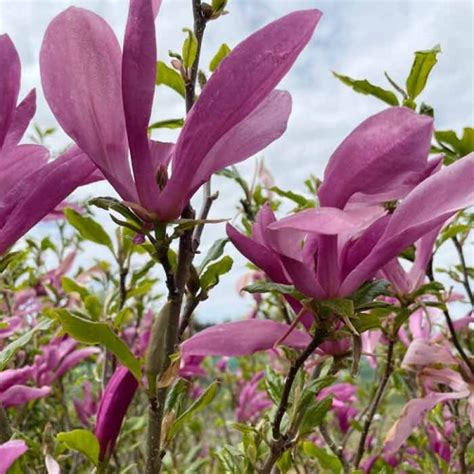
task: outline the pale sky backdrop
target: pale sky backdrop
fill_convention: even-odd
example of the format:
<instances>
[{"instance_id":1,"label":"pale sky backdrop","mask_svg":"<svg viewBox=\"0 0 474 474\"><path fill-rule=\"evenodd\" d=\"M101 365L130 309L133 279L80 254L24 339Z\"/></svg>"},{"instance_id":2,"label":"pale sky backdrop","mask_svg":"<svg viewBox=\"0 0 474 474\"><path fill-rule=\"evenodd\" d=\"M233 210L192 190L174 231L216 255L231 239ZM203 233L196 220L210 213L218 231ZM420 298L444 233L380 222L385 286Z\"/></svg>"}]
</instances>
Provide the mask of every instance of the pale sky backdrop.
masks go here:
<instances>
[{"instance_id":1,"label":"pale sky backdrop","mask_svg":"<svg viewBox=\"0 0 474 474\"><path fill-rule=\"evenodd\" d=\"M226 42L232 47L261 26L293 10L318 7L324 14L312 40L280 87L289 90L293 97L293 111L286 134L262 153L279 186L284 189L301 189L304 179L311 173L320 176L331 153L342 139L363 119L385 107L375 99L356 94L332 77L332 70L358 78L366 78L380 85L387 86L383 74L384 69L399 83L403 83L411 64L414 51L430 48L439 43L443 51L422 98L436 109L436 128L461 130L463 126L474 125L473 95L474 73L473 53L474 45L474 2L469 0L325 0L228 0L229 15L209 24L205 35L202 65L207 65L221 43ZM70 5L80 6L94 11L107 20L122 42L128 6L127 0L0 0L0 33L8 33L18 48L23 67L22 95L35 86L39 94L38 110L35 121L43 127L55 126L55 121L42 95L39 76L38 57L44 31L53 17ZM248 311L249 303L238 296L235 290L235 281L244 271L244 260L231 251L235 259L234 269L198 311L202 320L217 320L242 317ZM167 60L168 49L179 51L184 37L183 26L192 27L190 0L164 0L157 22L157 37L160 59ZM222 196L211 212L213 218L230 218L234 216L238 190L229 182L219 178L214 180L213 187L220 190ZM175 93L159 88L156 95L153 120L182 117L183 105ZM96 184L77 193L77 197L114 194L106 184ZM224 234L224 225L217 225L206 231L203 240L205 247ZM56 150L69 143L67 138L58 134L48 143ZM252 175L256 161L252 159L238 167L249 179ZM99 248L91 244L86 252L88 260L98 256ZM446 250L442 259L444 263L453 262L454 254ZM104 211L99 214L101 221L111 228L110 220ZM43 223L34 232L46 233L51 230ZM174 134L160 133L155 138L169 139Z\"/></svg>"}]
</instances>

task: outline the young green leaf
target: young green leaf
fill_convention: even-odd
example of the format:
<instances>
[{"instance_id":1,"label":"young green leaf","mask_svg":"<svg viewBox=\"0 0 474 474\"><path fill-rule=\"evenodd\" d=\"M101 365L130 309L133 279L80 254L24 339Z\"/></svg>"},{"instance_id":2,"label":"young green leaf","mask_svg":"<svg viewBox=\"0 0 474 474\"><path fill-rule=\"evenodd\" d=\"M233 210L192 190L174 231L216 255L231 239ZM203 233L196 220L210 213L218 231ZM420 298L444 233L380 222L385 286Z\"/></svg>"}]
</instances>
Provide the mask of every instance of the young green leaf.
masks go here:
<instances>
[{"instance_id":1,"label":"young green leaf","mask_svg":"<svg viewBox=\"0 0 474 474\"><path fill-rule=\"evenodd\" d=\"M228 238L218 239L220 240L215 241L202 261L198 268L198 274L201 274L202 272L209 263L221 257L223 253L225 246L229 240Z\"/></svg>"},{"instance_id":2,"label":"young green leaf","mask_svg":"<svg viewBox=\"0 0 474 474\"><path fill-rule=\"evenodd\" d=\"M168 433L168 440L171 440L182 427L186 423L196 414L200 412L208 406L214 399L217 394L219 386L217 382L213 382L204 392L198 399L194 401L191 405L184 413L180 415L170 429Z\"/></svg>"},{"instance_id":3,"label":"young green leaf","mask_svg":"<svg viewBox=\"0 0 474 474\"><path fill-rule=\"evenodd\" d=\"M399 102L396 96L393 92L372 84L366 80L358 80L333 72L333 75L337 78L344 84L352 88L355 92L367 95L373 96L386 103L392 106L398 106Z\"/></svg>"},{"instance_id":4,"label":"young green leaf","mask_svg":"<svg viewBox=\"0 0 474 474\"><path fill-rule=\"evenodd\" d=\"M68 448L83 454L97 467L98 463L100 448L99 443L95 435L90 431L83 429L76 429L68 432L61 432L56 435L58 441L65 444Z\"/></svg>"},{"instance_id":5,"label":"young green leaf","mask_svg":"<svg viewBox=\"0 0 474 474\"><path fill-rule=\"evenodd\" d=\"M182 128L184 124L184 119L180 118L178 119L171 119L159 121L152 124L147 128L150 130L157 129L161 128L174 129Z\"/></svg>"},{"instance_id":6,"label":"young green leaf","mask_svg":"<svg viewBox=\"0 0 474 474\"><path fill-rule=\"evenodd\" d=\"M300 434L307 434L313 431L316 427L320 425L329 411L332 405L332 397L329 396L315 403L312 407L308 408L300 426Z\"/></svg>"},{"instance_id":7,"label":"young green leaf","mask_svg":"<svg viewBox=\"0 0 474 474\"><path fill-rule=\"evenodd\" d=\"M223 43L215 55L210 62L209 67L210 72L214 72L217 68L221 62L231 51L230 47L225 43Z\"/></svg>"},{"instance_id":8,"label":"young green leaf","mask_svg":"<svg viewBox=\"0 0 474 474\"><path fill-rule=\"evenodd\" d=\"M354 315L354 303L351 299L334 298L336 299L321 301L320 304L322 307L331 311L337 315L349 318Z\"/></svg>"},{"instance_id":9,"label":"young green leaf","mask_svg":"<svg viewBox=\"0 0 474 474\"><path fill-rule=\"evenodd\" d=\"M65 332L78 341L85 344L99 344L105 347L116 356L119 361L131 371L139 382L141 378L140 362L135 357L123 340L118 336L115 333L108 324L100 322L91 321L75 315L64 309L54 310L54 314L62 326Z\"/></svg>"},{"instance_id":10,"label":"young green leaf","mask_svg":"<svg viewBox=\"0 0 474 474\"><path fill-rule=\"evenodd\" d=\"M275 283L267 281L257 281L257 282L247 286L242 290L250 293L259 293L276 292L282 294L289 294L296 297L300 296L292 285L280 284Z\"/></svg>"},{"instance_id":11,"label":"young green leaf","mask_svg":"<svg viewBox=\"0 0 474 474\"><path fill-rule=\"evenodd\" d=\"M67 208L63 211L68 222L78 231L82 238L107 247L113 252L113 247L112 242L109 236L102 227L102 226L89 217L83 216L72 208Z\"/></svg>"},{"instance_id":12,"label":"young green leaf","mask_svg":"<svg viewBox=\"0 0 474 474\"><path fill-rule=\"evenodd\" d=\"M37 332L49 329L49 328L54 322L50 320L41 320L35 327L18 338L3 348L0 352L0 372L4 369L15 354L19 350L26 346Z\"/></svg>"},{"instance_id":13,"label":"young green leaf","mask_svg":"<svg viewBox=\"0 0 474 474\"><path fill-rule=\"evenodd\" d=\"M318 446L314 443L310 441L305 441L302 446L304 454L317 460L324 472L330 472L336 474L341 473L343 468L339 459L335 455L331 453L327 450Z\"/></svg>"},{"instance_id":14,"label":"young green leaf","mask_svg":"<svg viewBox=\"0 0 474 474\"><path fill-rule=\"evenodd\" d=\"M232 257L225 256L213 264L210 264L200 278L200 284L202 289L207 290L211 289L219 283L219 277L227 273L231 270L233 263Z\"/></svg>"},{"instance_id":15,"label":"young green leaf","mask_svg":"<svg viewBox=\"0 0 474 474\"><path fill-rule=\"evenodd\" d=\"M406 82L406 88L409 98L413 100L422 92L426 85L430 73L432 69L437 62L437 54L441 52L440 46L438 45L430 50L419 51L415 53L415 58L410 72Z\"/></svg>"},{"instance_id":16,"label":"young green leaf","mask_svg":"<svg viewBox=\"0 0 474 474\"><path fill-rule=\"evenodd\" d=\"M158 61L156 69L156 85L164 85L170 88L176 92L184 98L185 96L185 86L184 81L180 74L175 70L167 65L162 61Z\"/></svg>"},{"instance_id":17,"label":"young green leaf","mask_svg":"<svg viewBox=\"0 0 474 474\"><path fill-rule=\"evenodd\" d=\"M184 67L188 69L192 67L196 59L197 54L198 42L196 37L193 31L188 28L183 28L182 31L187 33L188 35L183 44L182 50L182 54L183 62Z\"/></svg>"},{"instance_id":18,"label":"young green leaf","mask_svg":"<svg viewBox=\"0 0 474 474\"><path fill-rule=\"evenodd\" d=\"M63 276L61 279L61 285L64 290L67 294L74 293L78 293L82 301L83 300L88 296L89 296L89 291L84 287L80 285L75 281L69 277Z\"/></svg>"}]
</instances>

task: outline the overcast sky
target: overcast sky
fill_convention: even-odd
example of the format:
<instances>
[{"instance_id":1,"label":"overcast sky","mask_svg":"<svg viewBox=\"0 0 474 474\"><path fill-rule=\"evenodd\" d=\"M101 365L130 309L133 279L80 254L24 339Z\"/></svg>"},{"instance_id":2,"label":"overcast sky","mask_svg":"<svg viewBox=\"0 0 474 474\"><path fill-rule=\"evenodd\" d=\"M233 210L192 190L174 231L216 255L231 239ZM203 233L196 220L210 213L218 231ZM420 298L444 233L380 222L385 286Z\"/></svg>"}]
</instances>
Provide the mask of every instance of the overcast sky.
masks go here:
<instances>
[{"instance_id":1,"label":"overcast sky","mask_svg":"<svg viewBox=\"0 0 474 474\"><path fill-rule=\"evenodd\" d=\"M383 108L383 104L374 99L356 94L332 77L331 70L359 78L366 78L377 84L386 86L382 71L387 71L398 83L403 83L412 62L413 52L440 44L443 52L421 99L436 109L436 129L458 129L474 123L473 96L474 72L473 54L474 42L474 2L467 0L396 1L388 0L228 0L229 15L209 24L204 41L203 65L207 65L221 43L226 42L232 47L261 26L293 10L318 7L324 14L313 39L279 87L289 90L293 97L293 111L286 134L262 153L279 187L298 190L310 172L320 176L331 153L337 145L360 121ZM22 61L23 71L22 94L36 86L39 95L38 110L35 121L43 127L54 126L55 121L42 96L39 77L38 56L43 34L50 20L70 5L81 6L94 11L107 20L122 42L128 3L124 0L0 0L0 33L8 33L16 44ZM160 58L166 61L168 49L179 51L183 39L182 26L192 26L190 0L164 0L157 22L157 39ZM211 299L200 307L200 317L204 319L239 318L246 312L246 305L235 292L235 279L244 272L244 261L232 253L237 258L232 274L226 277ZM183 104L173 92L159 89L156 94L153 120L182 117ZM221 200L213 207L212 217L232 218L235 214L237 190L225 180L216 179L213 187L221 190ZM98 184L81 191L79 196L113 194L106 184ZM222 224L204 233L205 246L224 234ZM256 160L249 160L239 168L250 179ZM58 134L50 143L56 150L68 143L67 138ZM88 258L94 258L98 250L91 245ZM41 224L37 232L46 233L49 229ZM163 133L155 138L170 139L169 133ZM454 257L449 251L442 260L447 261ZM105 211L100 219L109 226Z\"/></svg>"}]
</instances>

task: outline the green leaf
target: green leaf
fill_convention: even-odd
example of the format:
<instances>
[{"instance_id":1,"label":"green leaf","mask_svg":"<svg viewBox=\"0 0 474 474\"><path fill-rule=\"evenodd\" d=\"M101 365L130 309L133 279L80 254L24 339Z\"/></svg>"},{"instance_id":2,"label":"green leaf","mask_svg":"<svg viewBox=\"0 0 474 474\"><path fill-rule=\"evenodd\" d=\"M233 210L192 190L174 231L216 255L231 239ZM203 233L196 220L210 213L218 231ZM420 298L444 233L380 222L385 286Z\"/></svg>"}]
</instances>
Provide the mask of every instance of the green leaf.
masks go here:
<instances>
[{"instance_id":1,"label":"green leaf","mask_svg":"<svg viewBox=\"0 0 474 474\"><path fill-rule=\"evenodd\" d=\"M215 241L202 261L198 268L198 274L201 274L202 272L209 263L221 257L223 253L225 246L229 240L228 238L218 239L220 240Z\"/></svg>"},{"instance_id":2,"label":"green leaf","mask_svg":"<svg viewBox=\"0 0 474 474\"><path fill-rule=\"evenodd\" d=\"M282 474L285 474L289 472L292 467L293 463L291 452L290 450L286 450L280 457L277 462L277 466L279 470Z\"/></svg>"},{"instance_id":3,"label":"green leaf","mask_svg":"<svg viewBox=\"0 0 474 474\"><path fill-rule=\"evenodd\" d=\"M196 37L193 31L188 28L183 28L182 31L187 33L188 35L183 44L182 51L183 64L185 68L191 68L195 61L197 54L198 42Z\"/></svg>"},{"instance_id":4,"label":"green leaf","mask_svg":"<svg viewBox=\"0 0 474 474\"><path fill-rule=\"evenodd\" d=\"M410 72L406 82L406 88L409 98L413 100L422 92L426 85L430 73L432 69L437 62L437 54L441 52L440 46L438 45L431 49L432 50L419 51L415 53L415 58Z\"/></svg>"},{"instance_id":5,"label":"green leaf","mask_svg":"<svg viewBox=\"0 0 474 474\"><path fill-rule=\"evenodd\" d=\"M388 288L390 284L387 280L377 280L366 283L350 296L354 303L354 306L356 310L365 305L374 301L378 297L383 296L388 294Z\"/></svg>"},{"instance_id":6,"label":"green leaf","mask_svg":"<svg viewBox=\"0 0 474 474\"><path fill-rule=\"evenodd\" d=\"M168 435L168 440L171 440L182 427L185 424L195 415L205 409L214 399L217 394L219 386L218 382L214 382L210 385L209 385L202 395L198 399L194 401L191 405L184 413L180 415L170 429Z\"/></svg>"},{"instance_id":7,"label":"green leaf","mask_svg":"<svg viewBox=\"0 0 474 474\"><path fill-rule=\"evenodd\" d=\"M162 128L173 129L177 129L183 127L184 123L184 119L180 118L176 119L169 119L156 122L149 126L148 129L150 130Z\"/></svg>"},{"instance_id":8,"label":"green leaf","mask_svg":"<svg viewBox=\"0 0 474 474\"><path fill-rule=\"evenodd\" d=\"M332 405L332 397L328 396L318 402L307 410L302 420L300 427L300 433L305 434L312 432L315 428L321 424L327 414L330 410Z\"/></svg>"},{"instance_id":9,"label":"green leaf","mask_svg":"<svg viewBox=\"0 0 474 474\"><path fill-rule=\"evenodd\" d=\"M68 432L61 432L56 435L56 437L60 442L65 444L68 448L83 454L97 467L98 463L100 448L99 443L95 435L90 431L83 429L76 429Z\"/></svg>"},{"instance_id":10,"label":"green leaf","mask_svg":"<svg viewBox=\"0 0 474 474\"><path fill-rule=\"evenodd\" d=\"M231 52L231 50L227 44L223 43L215 55L210 62L209 67L210 72L214 72L215 70L223 59Z\"/></svg>"},{"instance_id":11,"label":"green leaf","mask_svg":"<svg viewBox=\"0 0 474 474\"><path fill-rule=\"evenodd\" d=\"M342 472L343 467L339 459L333 454L327 450L318 446L310 441L304 441L302 447L304 454L312 458L317 459L322 469L324 469L324 472L330 472L334 474L338 474Z\"/></svg>"},{"instance_id":12,"label":"green leaf","mask_svg":"<svg viewBox=\"0 0 474 474\"><path fill-rule=\"evenodd\" d=\"M84 301L84 300L88 295L89 297L89 291L84 287L80 285L72 279L68 277L64 276L61 279L61 285L64 290L67 294L73 293L74 292L79 294L80 298Z\"/></svg>"},{"instance_id":13,"label":"green leaf","mask_svg":"<svg viewBox=\"0 0 474 474\"><path fill-rule=\"evenodd\" d=\"M297 204L299 209L303 209L315 207L315 202L306 198L303 196L292 191L285 191L275 186L269 189L274 192L281 197L285 197L289 199Z\"/></svg>"},{"instance_id":14,"label":"green leaf","mask_svg":"<svg viewBox=\"0 0 474 474\"><path fill-rule=\"evenodd\" d=\"M472 152L474 152L474 128L468 127L467 127L463 129L463 135L461 139L461 145L459 150L460 154L461 157L466 155Z\"/></svg>"},{"instance_id":15,"label":"green leaf","mask_svg":"<svg viewBox=\"0 0 474 474\"><path fill-rule=\"evenodd\" d=\"M354 315L354 302L349 299L336 298L336 299L321 301L320 304L322 307L329 310L337 315L349 318Z\"/></svg>"},{"instance_id":16,"label":"green leaf","mask_svg":"<svg viewBox=\"0 0 474 474\"><path fill-rule=\"evenodd\" d=\"M234 457L230 451L228 447L225 446L216 452L214 454L220 462L222 470L218 470L224 474L241 474L240 468Z\"/></svg>"},{"instance_id":17,"label":"green leaf","mask_svg":"<svg viewBox=\"0 0 474 474\"><path fill-rule=\"evenodd\" d=\"M102 313L102 306L97 296L93 295L88 295L84 300L84 305L87 311L92 318L92 319L96 321L99 320Z\"/></svg>"},{"instance_id":18,"label":"green leaf","mask_svg":"<svg viewBox=\"0 0 474 474\"><path fill-rule=\"evenodd\" d=\"M75 315L64 309L56 309L54 314L61 324L65 332L78 341L85 344L99 344L105 347L116 356L119 361L131 371L139 382L141 379L141 373L140 362L135 357L123 340L118 336L115 333L108 324L100 322L91 321Z\"/></svg>"},{"instance_id":19,"label":"green leaf","mask_svg":"<svg viewBox=\"0 0 474 474\"><path fill-rule=\"evenodd\" d=\"M164 85L172 89L184 98L185 96L185 84L183 79L178 72L161 61L158 61L156 69L156 86Z\"/></svg>"},{"instance_id":20,"label":"green leaf","mask_svg":"<svg viewBox=\"0 0 474 474\"><path fill-rule=\"evenodd\" d=\"M50 320L41 320L35 327L18 338L14 341L9 344L0 351L0 372L4 369L15 354L19 350L28 344L36 333L40 331L47 330L54 322Z\"/></svg>"},{"instance_id":21,"label":"green leaf","mask_svg":"<svg viewBox=\"0 0 474 474\"><path fill-rule=\"evenodd\" d=\"M7 254L3 256L0 260L0 273L4 271L9 265L17 260L19 260L24 256L24 252L22 251L15 251Z\"/></svg>"},{"instance_id":22,"label":"green leaf","mask_svg":"<svg viewBox=\"0 0 474 474\"><path fill-rule=\"evenodd\" d=\"M215 286L219 283L219 277L227 273L231 270L233 263L233 259L229 256L225 256L216 262L208 266L207 268L200 278L200 283L201 287L205 290L209 290Z\"/></svg>"},{"instance_id":23,"label":"green leaf","mask_svg":"<svg viewBox=\"0 0 474 474\"><path fill-rule=\"evenodd\" d=\"M78 231L82 238L107 247L113 252L113 247L112 242L108 234L104 230L101 225L96 222L91 218L83 216L73 209L67 207L64 211L67 221Z\"/></svg>"},{"instance_id":24,"label":"green leaf","mask_svg":"<svg viewBox=\"0 0 474 474\"><path fill-rule=\"evenodd\" d=\"M212 0L211 5L214 12L218 12L222 11L225 7L227 3L227 0Z\"/></svg>"},{"instance_id":25,"label":"green leaf","mask_svg":"<svg viewBox=\"0 0 474 474\"><path fill-rule=\"evenodd\" d=\"M259 293L276 292L282 294L288 294L299 297L300 296L292 285L280 284L262 280L254 283L243 288L243 291L246 291L250 293Z\"/></svg>"},{"instance_id":26,"label":"green leaf","mask_svg":"<svg viewBox=\"0 0 474 474\"><path fill-rule=\"evenodd\" d=\"M266 375L264 379L266 391L274 403L277 404L279 403L283 390L283 378L275 370L270 367L268 367L266 371Z\"/></svg>"},{"instance_id":27,"label":"green leaf","mask_svg":"<svg viewBox=\"0 0 474 474\"><path fill-rule=\"evenodd\" d=\"M373 96L386 103L390 105L395 106L399 105L399 101L394 93L390 91L374 85L366 80L358 80L333 72L333 75L346 85L352 88L355 92L367 95Z\"/></svg>"}]
</instances>

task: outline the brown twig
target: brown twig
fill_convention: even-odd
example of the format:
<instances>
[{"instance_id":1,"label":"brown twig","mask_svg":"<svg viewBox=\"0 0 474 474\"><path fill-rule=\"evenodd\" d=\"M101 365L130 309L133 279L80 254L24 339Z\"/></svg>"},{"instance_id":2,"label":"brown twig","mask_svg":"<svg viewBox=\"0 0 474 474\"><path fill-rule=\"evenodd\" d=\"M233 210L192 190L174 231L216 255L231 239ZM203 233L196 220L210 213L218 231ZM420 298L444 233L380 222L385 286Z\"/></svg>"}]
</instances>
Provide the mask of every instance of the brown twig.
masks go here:
<instances>
[{"instance_id":1,"label":"brown twig","mask_svg":"<svg viewBox=\"0 0 474 474\"><path fill-rule=\"evenodd\" d=\"M287 376L282 394L272 425L272 430L273 440L270 449L270 455L266 461L261 471L261 474L270 474L274 465L283 453L292 443L292 437L290 433L281 433L281 424L283 417L287 410L290 394L296 377L298 372L317 347L324 341L327 336L327 330L323 328L318 328L311 342L291 366Z\"/></svg>"},{"instance_id":2,"label":"brown twig","mask_svg":"<svg viewBox=\"0 0 474 474\"><path fill-rule=\"evenodd\" d=\"M354 464L356 469L358 468L364 454L366 442L373 419L379 406L391 375L393 371L393 359L394 353L395 337L391 336L389 341L384 372L380 383L371 402L367 417L364 424L362 433L360 438L357 452Z\"/></svg>"},{"instance_id":3,"label":"brown twig","mask_svg":"<svg viewBox=\"0 0 474 474\"><path fill-rule=\"evenodd\" d=\"M461 265L463 277L463 281L462 283L465 289L472 307L474 310L474 297L473 292L470 285L468 272L465 258L463 248L456 236L452 237L452 241L458 253Z\"/></svg>"}]
</instances>

